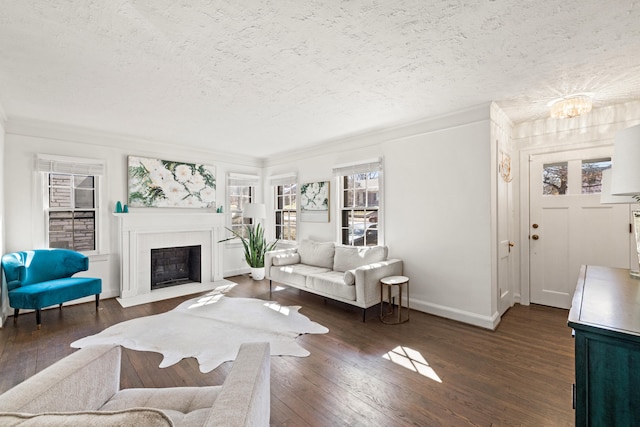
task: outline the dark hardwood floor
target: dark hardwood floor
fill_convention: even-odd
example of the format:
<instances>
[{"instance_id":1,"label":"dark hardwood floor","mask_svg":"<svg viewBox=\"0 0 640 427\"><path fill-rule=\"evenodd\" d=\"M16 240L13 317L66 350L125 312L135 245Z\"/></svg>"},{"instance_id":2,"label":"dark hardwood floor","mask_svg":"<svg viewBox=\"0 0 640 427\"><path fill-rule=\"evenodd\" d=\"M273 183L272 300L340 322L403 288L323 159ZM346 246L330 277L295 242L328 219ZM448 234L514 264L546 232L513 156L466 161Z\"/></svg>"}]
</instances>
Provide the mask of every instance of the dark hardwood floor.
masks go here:
<instances>
[{"instance_id":1,"label":"dark hardwood floor","mask_svg":"<svg viewBox=\"0 0 640 427\"><path fill-rule=\"evenodd\" d=\"M566 323L568 311L541 306L515 306L506 313L495 332L414 311L409 322L401 325L384 325L378 319L378 307L370 308L363 324L361 310L290 288L277 289L270 298L268 281L254 282L245 275L229 278L239 284L228 292L228 296L241 296L275 300L283 305L301 305L301 313L329 328L330 333L322 335L303 335L297 339L312 354L307 358L271 357L271 424L275 426L440 426L554 426L573 425L571 390L574 374L573 340ZM0 393L8 389L74 351L69 344L75 340L98 332L110 325L132 318L165 312L193 295L124 309L114 299L104 300L97 315L93 302L43 311L42 330L36 330L33 312L23 315L14 327L10 317L7 327L0 329ZM196 360L186 359L171 367L160 369L161 354L124 350L122 366L122 388L221 384L231 366L229 361L208 374L200 374Z\"/></svg>"}]
</instances>

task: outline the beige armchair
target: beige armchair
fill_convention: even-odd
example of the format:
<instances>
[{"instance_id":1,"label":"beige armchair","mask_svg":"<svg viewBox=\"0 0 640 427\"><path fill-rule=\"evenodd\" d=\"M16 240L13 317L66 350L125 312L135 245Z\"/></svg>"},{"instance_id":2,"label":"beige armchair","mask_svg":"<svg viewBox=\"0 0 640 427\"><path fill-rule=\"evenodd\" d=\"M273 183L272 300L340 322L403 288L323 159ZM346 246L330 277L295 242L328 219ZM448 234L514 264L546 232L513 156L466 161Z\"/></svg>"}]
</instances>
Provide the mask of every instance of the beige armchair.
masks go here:
<instances>
[{"instance_id":1,"label":"beige armchair","mask_svg":"<svg viewBox=\"0 0 640 427\"><path fill-rule=\"evenodd\" d=\"M64 425L123 426L268 426L270 415L270 348L268 343L245 343L241 347L223 386L120 389L121 348L117 346L90 346L79 350L24 381L0 396L0 422L1 426L60 426Z\"/></svg>"}]
</instances>

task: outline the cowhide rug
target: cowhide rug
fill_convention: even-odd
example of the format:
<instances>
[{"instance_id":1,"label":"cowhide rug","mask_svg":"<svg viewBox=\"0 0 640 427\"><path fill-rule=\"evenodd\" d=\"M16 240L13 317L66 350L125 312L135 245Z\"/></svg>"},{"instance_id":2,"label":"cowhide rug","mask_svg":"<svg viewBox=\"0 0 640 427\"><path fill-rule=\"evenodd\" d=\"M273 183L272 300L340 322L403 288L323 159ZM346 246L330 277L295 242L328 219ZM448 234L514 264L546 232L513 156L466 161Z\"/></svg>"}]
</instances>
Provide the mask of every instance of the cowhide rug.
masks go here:
<instances>
[{"instance_id":1,"label":"cowhide rug","mask_svg":"<svg viewBox=\"0 0 640 427\"><path fill-rule=\"evenodd\" d=\"M281 306L277 303L258 299L229 297L214 293L185 301L169 312L125 321L114 325L97 334L83 338L72 343L71 347L78 348L98 344L117 344L133 350L158 352L164 356L160 368L171 366L184 358L193 357L198 360L201 373L209 372L225 361L235 360L240 344L247 342L258 342L269 341L272 355L284 355L306 357L311 353L298 345L296 338L301 334L309 333L318 334L328 333L328 329L299 313L300 306Z\"/></svg>"}]
</instances>

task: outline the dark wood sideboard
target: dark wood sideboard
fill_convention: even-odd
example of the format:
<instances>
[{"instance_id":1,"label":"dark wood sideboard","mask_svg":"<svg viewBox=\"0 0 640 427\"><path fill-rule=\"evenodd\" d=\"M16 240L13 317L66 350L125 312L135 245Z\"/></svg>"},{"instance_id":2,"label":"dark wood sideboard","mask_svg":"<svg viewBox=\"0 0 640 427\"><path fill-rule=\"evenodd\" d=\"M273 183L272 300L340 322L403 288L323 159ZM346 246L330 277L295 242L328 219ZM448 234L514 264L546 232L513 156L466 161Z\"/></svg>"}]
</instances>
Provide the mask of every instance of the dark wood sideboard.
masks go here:
<instances>
[{"instance_id":1,"label":"dark wood sideboard","mask_svg":"<svg viewBox=\"0 0 640 427\"><path fill-rule=\"evenodd\" d=\"M575 373L574 402L576 426L640 426L640 281L629 276L629 270L589 265L582 266L568 318L568 325L575 331Z\"/></svg>"}]
</instances>

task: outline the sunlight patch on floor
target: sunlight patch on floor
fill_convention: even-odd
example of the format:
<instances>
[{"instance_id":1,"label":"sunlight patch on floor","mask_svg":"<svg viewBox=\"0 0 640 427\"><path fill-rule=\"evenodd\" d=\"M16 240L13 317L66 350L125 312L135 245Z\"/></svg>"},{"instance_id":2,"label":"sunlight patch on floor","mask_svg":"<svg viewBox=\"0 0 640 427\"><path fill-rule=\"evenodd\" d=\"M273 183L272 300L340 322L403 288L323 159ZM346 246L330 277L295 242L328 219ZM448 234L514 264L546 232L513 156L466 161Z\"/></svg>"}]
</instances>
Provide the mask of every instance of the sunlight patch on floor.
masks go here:
<instances>
[{"instance_id":1,"label":"sunlight patch on floor","mask_svg":"<svg viewBox=\"0 0 640 427\"><path fill-rule=\"evenodd\" d=\"M440 383L442 383L442 381L432 368L429 365L425 358L421 354L421 353L408 347L399 346L383 355L382 357L421 375L422 375Z\"/></svg>"},{"instance_id":2,"label":"sunlight patch on floor","mask_svg":"<svg viewBox=\"0 0 640 427\"><path fill-rule=\"evenodd\" d=\"M269 308L282 314L288 316L290 313L290 308L285 306L281 306L281 305L275 302L269 302L264 304L264 306Z\"/></svg>"},{"instance_id":3,"label":"sunlight patch on floor","mask_svg":"<svg viewBox=\"0 0 640 427\"><path fill-rule=\"evenodd\" d=\"M238 284L235 283L232 283L223 285L217 287L207 294L202 296L196 300L194 304L190 305L188 308L190 309L200 307L218 302L222 298L223 294L229 291Z\"/></svg>"}]
</instances>

